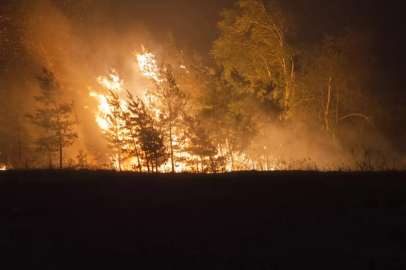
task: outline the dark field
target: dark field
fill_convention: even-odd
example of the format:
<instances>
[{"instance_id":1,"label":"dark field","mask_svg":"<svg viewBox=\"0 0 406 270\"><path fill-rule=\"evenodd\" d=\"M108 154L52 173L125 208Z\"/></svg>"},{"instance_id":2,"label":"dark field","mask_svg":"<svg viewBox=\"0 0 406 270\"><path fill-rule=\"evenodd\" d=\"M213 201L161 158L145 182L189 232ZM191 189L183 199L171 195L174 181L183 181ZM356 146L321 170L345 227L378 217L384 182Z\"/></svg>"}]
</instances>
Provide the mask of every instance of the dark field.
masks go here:
<instances>
[{"instance_id":1,"label":"dark field","mask_svg":"<svg viewBox=\"0 0 406 270\"><path fill-rule=\"evenodd\" d=\"M1 269L327 269L403 269L406 262L406 173L388 172L380 173L256 172L230 173L221 175L163 174L153 175L104 171L43 171L15 172L0 172L0 249Z\"/></svg>"}]
</instances>

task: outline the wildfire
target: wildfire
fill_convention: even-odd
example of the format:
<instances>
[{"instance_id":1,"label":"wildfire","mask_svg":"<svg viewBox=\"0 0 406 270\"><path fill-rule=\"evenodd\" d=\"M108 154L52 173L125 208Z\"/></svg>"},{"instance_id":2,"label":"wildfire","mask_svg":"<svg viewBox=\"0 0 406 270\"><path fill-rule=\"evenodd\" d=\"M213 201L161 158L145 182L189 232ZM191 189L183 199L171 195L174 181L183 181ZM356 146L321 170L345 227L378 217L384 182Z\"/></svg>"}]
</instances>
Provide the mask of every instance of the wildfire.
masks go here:
<instances>
[{"instance_id":1,"label":"wildfire","mask_svg":"<svg viewBox=\"0 0 406 270\"><path fill-rule=\"evenodd\" d=\"M91 90L90 96L98 100L98 109L95 113L95 120L104 134L108 133L110 125L108 118L113 112L108 98L110 90L115 96L122 92L123 81L115 70L112 70L110 74L106 77L100 76L97 80L103 87L106 90L104 94L100 94ZM194 171L203 172L203 162L202 157L193 155L187 150L190 142L184 139L180 144L180 138L184 137L182 129L172 128L172 144L176 149L173 153L175 161L174 168L174 172ZM156 63L155 56L142 47L143 54L136 54L136 58L142 75L152 79L158 86L164 82ZM138 166L142 166L142 170L146 171L145 165L140 165L135 157L125 159L121 153L131 149L134 145L130 146L122 143L120 150L116 148L116 153L111 159L117 170L118 169L136 170ZM264 165L255 163L245 154L233 153L234 165L230 160L222 167L227 171L231 171L237 168L250 169L259 169L264 168ZM161 98L160 93L146 90L141 97L147 108L157 120L163 115L157 105ZM165 164L160 164L158 170L163 173L172 170L172 163L170 158ZM217 154L211 158L218 159L224 158L223 153L228 152L225 146L218 145ZM127 132L122 132L117 135L119 140L126 141L134 140ZM129 112L125 101L119 100L121 110L129 115ZM275 170L280 168L274 164L271 166L266 165L266 169ZM137 150L141 151L140 146L135 142ZM118 120L120 125L126 125L122 120ZM188 72L185 66L181 65L180 68ZM206 158L206 166L210 161ZM226 155L226 160L230 157ZM169 141L166 139L166 145ZM261 160L265 160L264 156ZM120 164L119 160L122 160Z\"/></svg>"},{"instance_id":2,"label":"wildfire","mask_svg":"<svg viewBox=\"0 0 406 270\"><path fill-rule=\"evenodd\" d=\"M92 92L91 91L90 96L94 97L98 99L99 103L98 107L99 111L95 113L96 121L97 123L102 130L105 131L108 129L108 124L104 116L108 114L109 112L109 106L107 102L106 98L104 95L100 95L94 92Z\"/></svg>"},{"instance_id":3,"label":"wildfire","mask_svg":"<svg viewBox=\"0 0 406 270\"><path fill-rule=\"evenodd\" d=\"M152 53L147 52L147 51L143 45L142 48L143 54L136 54L137 61L143 75L149 77L150 77L154 80L159 83L163 83L163 80L159 78L159 70L157 67L155 57Z\"/></svg>"},{"instance_id":4,"label":"wildfire","mask_svg":"<svg viewBox=\"0 0 406 270\"><path fill-rule=\"evenodd\" d=\"M112 90L114 90L121 93L122 89L123 82L120 78L118 74L115 70L112 70L108 77L103 77L101 76L96 80L107 89Z\"/></svg>"},{"instance_id":5,"label":"wildfire","mask_svg":"<svg viewBox=\"0 0 406 270\"><path fill-rule=\"evenodd\" d=\"M107 132L109 128L108 115L112 114L111 108L109 105L107 98L108 92L104 95L92 91L88 94L92 97L96 98L98 101L98 111L95 112L95 118L96 122L103 133ZM97 80L103 87L105 89L114 93L120 93L122 90L123 82L120 78L118 74L115 70L112 70L108 77L104 77L100 76ZM117 160L119 159L118 155L114 155L111 159L117 169L120 167ZM127 110L126 103L120 100L120 105L123 110ZM119 139L123 140L125 136L121 133Z\"/></svg>"}]
</instances>

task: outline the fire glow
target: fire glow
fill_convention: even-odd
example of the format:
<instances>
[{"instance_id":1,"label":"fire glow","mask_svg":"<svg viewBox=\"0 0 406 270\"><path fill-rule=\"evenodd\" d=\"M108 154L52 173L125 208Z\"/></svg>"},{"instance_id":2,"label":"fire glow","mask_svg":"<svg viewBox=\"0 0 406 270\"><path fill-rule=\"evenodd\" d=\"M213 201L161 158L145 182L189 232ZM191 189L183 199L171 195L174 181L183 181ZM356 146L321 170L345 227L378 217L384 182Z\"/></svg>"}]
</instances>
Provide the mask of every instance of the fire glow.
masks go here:
<instances>
[{"instance_id":1,"label":"fire glow","mask_svg":"<svg viewBox=\"0 0 406 270\"><path fill-rule=\"evenodd\" d=\"M108 115L112 113L111 107L108 102L108 94L112 93L118 96L122 91L123 81L115 70L112 70L110 74L106 77L101 76L97 78L98 83L102 86L105 91L102 95L91 90L90 95L98 101L98 111L95 112L95 119L103 135L109 128L109 124ZM182 131L174 127L171 136L173 146L177 148L174 152L174 172L203 172L204 169L202 164L204 157L194 155L187 151L190 142L186 138L182 142L182 146L179 142L180 138L184 137ZM136 54L137 63L143 76L149 78L159 86L165 81L162 77L156 63L155 56L143 47L143 54ZM233 156L233 164L229 160L223 167L222 172L229 172L236 168L247 169L256 169L277 170L284 169L284 165L274 163L264 167L249 159L245 153L239 154L235 153ZM111 160L116 170L138 170L135 168L140 168L145 172L150 170L142 164L138 164L139 161L133 156L126 158L120 153L112 155ZM162 96L154 92L145 91L141 98L151 115L158 121L161 115L166 120L166 116L155 105ZM170 158L163 164L159 165L159 171L163 173L168 172L172 170L172 163ZM222 157L222 153L227 152L227 147L223 145L217 145L217 154L213 155L212 159L218 159ZM121 110L125 113L130 113L127 107L127 102L120 99ZM121 141L130 140L130 134L123 133L119 135ZM122 146L122 152L130 151L130 147L127 143ZM134 142L137 151L141 152L138 142ZM187 69L183 64L179 67L188 73ZM123 125L126 123L122 122L119 124ZM260 158L265 159L264 155ZM165 144L169 144L166 140ZM121 164L118 160L122 160Z\"/></svg>"}]
</instances>

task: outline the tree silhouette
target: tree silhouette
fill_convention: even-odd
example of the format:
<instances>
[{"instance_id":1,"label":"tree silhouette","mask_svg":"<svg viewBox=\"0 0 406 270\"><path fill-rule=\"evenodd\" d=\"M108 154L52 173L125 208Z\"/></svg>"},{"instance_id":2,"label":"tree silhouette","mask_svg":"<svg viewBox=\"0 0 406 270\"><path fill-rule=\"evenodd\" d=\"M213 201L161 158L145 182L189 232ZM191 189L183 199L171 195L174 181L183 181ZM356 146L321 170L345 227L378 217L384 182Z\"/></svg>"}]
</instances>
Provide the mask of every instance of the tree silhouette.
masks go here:
<instances>
[{"instance_id":1,"label":"tree silhouette","mask_svg":"<svg viewBox=\"0 0 406 270\"><path fill-rule=\"evenodd\" d=\"M181 113L186 103L186 97L183 91L181 91L174 78L171 70L171 66L163 66L161 69L161 74L163 74L165 79L163 84L158 86L157 95L159 99L159 104L158 106L159 110L161 126L163 129L164 138L168 140L169 144L170 157L171 161L171 171L175 173L175 167L174 154L175 148L178 148L179 143L178 138L174 139L174 130L180 127L181 117Z\"/></svg>"},{"instance_id":2,"label":"tree silhouette","mask_svg":"<svg viewBox=\"0 0 406 270\"><path fill-rule=\"evenodd\" d=\"M116 94L111 90L109 90L110 95L105 97L107 103L109 107L109 112L104 116L107 123L107 130L103 131L103 136L107 139L108 143L108 147L111 148L115 156L115 160L117 163L118 170L122 172L122 161L125 159L123 155L123 149L127 142L124 118L122 104L117 94Z\"/></svg>"},{"instance_id":3,"label":"tree silhouette","mask_svg":"<svg viewBox=\"0 0 406 270\"><path fill-rule=\"evenodd\" d=\"M35 110L35 114L26 114L26 117L35 125L43 129L45 135L37 140L37 150L48 154L49 160L49 165L52 166L51 157L53 152L59 152L59 166L61 170L63 167L63 162L62 157L63 149L73 144L74 140L78 138L77 133L72 131L72 126L79 123L78 119L72 120L70 118L74 105L73 100L71 104L62 101L63 92L58 83L54 81L53 73L43 68L43 76L39 76L37 77L40 83L40 87L42 95L34 97L36 101L42 104L42 108L38 108Z\"/></svg>"},{"instance_id":4,"label":"tree silhouette","mask_svg":"<svg viewBox=\"0 0 406 270\"><path fill-rule=\"evenodd\" d=\"M159 164L166 162L167 158L166 148L164 144L161 132L156 128L154 119L150 115L143 101L138 97L135 99L128 91L128 108L129 112L126 117L126 127L129 132L132 149L132 154L137 157L139 171L141 171L141 162L140 164L141 155L139 149L143 152L148 172L150 172L150 164L153 172L153 166L155 162L155 171L158 172Z\"/></svg>"}]
</instances>

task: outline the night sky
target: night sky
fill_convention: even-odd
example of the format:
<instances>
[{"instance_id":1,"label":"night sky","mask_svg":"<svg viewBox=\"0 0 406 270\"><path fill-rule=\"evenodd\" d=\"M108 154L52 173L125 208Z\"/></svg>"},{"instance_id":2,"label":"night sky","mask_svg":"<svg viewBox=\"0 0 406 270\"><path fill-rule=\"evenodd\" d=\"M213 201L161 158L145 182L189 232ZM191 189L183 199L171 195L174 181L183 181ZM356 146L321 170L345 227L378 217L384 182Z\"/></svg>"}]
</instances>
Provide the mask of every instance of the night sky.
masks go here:
<instances>
[{"instance_id":1,"label":"night sky","mask_svg":"<svg viewBox=\"0 0 406 270\"><path fill-rule=\"evenodd\" d=\"M313 44L321 40L324 34L336 35L344 33L347 26L360 30L372 30L375 34L374 55L377 61L377 68L390 84L389 88L406 89L406 77L402 75L406 72L406 49L405 27L406 23L405 8L401 1L366 0L282 0L280 2L289 9L297 20L298 28L295 40L291 41L292 45ZM208 56L212 43L218 36L217 24L221 19L219 13L225 8L232 8L236 0L206 0L202 1L192 0L93 0L95 5L99 6L118 34L123 33L123 40L125 40L125 34L136 32L140 29L148 33L152 43L160 44L164 41L168 30L173 31L177 43L180 48L194 49L204 56ZM83 0L54 0L52 1L73 2ZM13 2L18 0L0 0L0 2ZM103 25L99 29L103 31Z\"/></svg>"},{"instance_id":2,"label":"night sky","mask_svg":"<svg viewBox=\"0 0 406 270\"><path fill-rule=\"evenodd\" d=\"M406 85L406 79L401 75L405 69L402 64L406 59L406 41L404 40L406 20L404 14L405 9L402 5L395 3L400 1L368 0L287 0L282 1L297 17L299 26L295 42L299 44L306 43L313 43L321 39L324 33L333 35L343 33L346 27L373 30L376 36L375 56L378 61L378 67L389 80L397 85ZM116 0L110 3L111 14L117 31L126 31L130 25L141 24L159 41L163 41L167 30L173 31L177 42L180 47L186 47L195 49L204 55L210 51L212 43L218 36L217 23L220 19L219 12L225 8L231 8L237 0L207 0L203 1L181 0L153 0L149 1L131 0Z\"/></svg>"},{"instance_id":3,"label":"night sky","mask_svg":"<svg viewBox=\"0 0 406 270\"><path fill-rule=\"evenodd\" d=\"M192 45L198 49L208 51L211 46L211 41L217 37L216 23L220 20L219 12L223 9L232 7L236 0L207 0L203 1L183 0L153 0L149 1L133 0L115 0L110 3L115 23L118 28L127 28L132 22L142 22L151 31L159 35L169 30L173 30L184 43ZM406 21L404 17L404 8L395 1L373 0L331 0L327 1L321 0L285 0L280 2L284 4L297 16L299 24L298 37L304 41L310 41L325 33L337 33L347 26L354 26L360 28L369 27L374 29L389 38L391 43L399 40L404 33L403 26Z\"/></svg>"}]
</instances>

